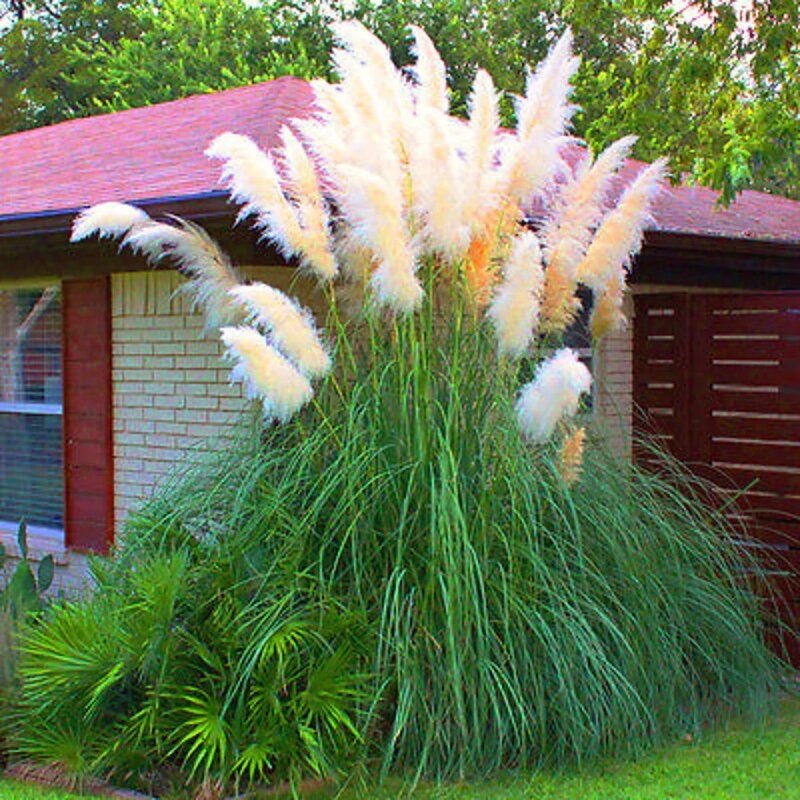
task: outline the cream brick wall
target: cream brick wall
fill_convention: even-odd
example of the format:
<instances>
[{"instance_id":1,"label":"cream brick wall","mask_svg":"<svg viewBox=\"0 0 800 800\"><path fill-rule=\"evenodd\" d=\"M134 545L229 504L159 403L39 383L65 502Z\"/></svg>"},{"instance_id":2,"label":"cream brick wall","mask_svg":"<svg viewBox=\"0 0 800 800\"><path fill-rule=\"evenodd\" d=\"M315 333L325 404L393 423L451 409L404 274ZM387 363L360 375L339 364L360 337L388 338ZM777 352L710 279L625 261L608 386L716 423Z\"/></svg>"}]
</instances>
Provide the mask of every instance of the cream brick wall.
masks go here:
<instances>
[{"instance_id":1,"label":"cream brick wall","mask_svg":"<svg viewBox=\"0 0 800 800\"><path fill-rule=\"evenodd\" d=\"M229 371L222 359L222 347L217 336L203 333L203 316L192 311L188 298L177 291L183 279L174 271L152 271L112 275L112 351L114 418L115 514L117 529L129 510L150 494L163 478L183 461L190 449L229 434L241 423L247 406L241 387L228 385Z\"/></svg>"},{"instance_id":2,"label":"cream brick wall","mask_svg":"<svg viewBox=\"0 0 800 800\"><path fill-rule=\"evenodd\" d=\"M629 456L631 449L631 430L633 403L633 375L632 371L633 329L633 299L629 292L626 296L623 310L628 320L628 325L621 330L609 335L601 342L595 355L594 367L596 386L595 402L601 429L607 434L612 446L621 453Z\"/></svg>"}]
</instances>

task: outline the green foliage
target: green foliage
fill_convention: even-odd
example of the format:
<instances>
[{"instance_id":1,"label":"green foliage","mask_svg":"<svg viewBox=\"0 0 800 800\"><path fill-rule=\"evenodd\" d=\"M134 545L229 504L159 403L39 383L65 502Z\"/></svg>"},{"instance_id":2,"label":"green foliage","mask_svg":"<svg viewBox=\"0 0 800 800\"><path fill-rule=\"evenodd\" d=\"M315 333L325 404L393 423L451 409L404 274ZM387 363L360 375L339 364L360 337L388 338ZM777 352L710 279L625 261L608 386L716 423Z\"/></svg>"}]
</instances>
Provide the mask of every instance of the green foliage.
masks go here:
<instances>
[{"instance_id":1,"label":"green foliage","mask_svg":"<svg viewBox=\"0 0 800 800\"><path fill-rule=\"evenodd\" d=\"M73 117L138 106L286 75L327 76L331 36L326 23L351 14L361 18L390 45L400 63L410 63L408 23L419 24L429 32L450 68L455 108L465 109L476 64L486 67L505 91L520 92L524 66L540 60L565 24L572 25L583 64L576 83L576 132L598 150L633 129L641 134L636 155L648 160L670 152L674 172L722 190L725 202L744 188L759 188L797 197L800 190L800 96L798 86L800 13L797 0L770 0L753 4L751 22L739 23L730 3L675 4L661 0L404 0L390 3L362 0L354 4L280 3L273 0L161 0L157 2L96 0L30 1L27 16L0 34L0 131L11 131ZM708 25L695 24L701 8L711 14Z\"/></svg>"},{"instance_id":2,"label":"green foliage","mask_svg":"<svg viewBox=\"0 0 800 800\"><path fill-rule=\"evenodd\" d=\"M48 554L41 559L35 574L29 556L26 525L24 520L19 523L17 537L20 558L0 594L0 608L8 613L13 619L19 619L30 611L41 611L45 606L44 595L52 584L55 569L52 555ZM4 546L0 543L0 570L4 567L7 557Z\"/></svg>"},{"instance_id":3,"label":"green foliage","mask_svg":"<svg viewBox=\"0 0 800 800\"><path fill-rule=\"evenodd\" d=\"M308 774L329 774L345 762L359 736L356 724L363 680L359 670L360 624L355 615L285 600L291 593L271 576L254 551L238 542L198 541L182 536L169 536L165 546L131 563L97 563L92 597L60 604L44 622L24 633L21 666L23 686L17 744L25 754L45 763L56 762L79 778L91 773L112 774L120 781L129 781L132 772L142 785L161 768L179 768L185 782L198 784L208 778L221 781L292 780Z\"/></svg>"},{"instance_id":4,"label":"green foliage","mask_svg":"<svg viewBox=\"0 0 800 800\"><path fill-rule=\"evenodd\" d=\"M17 680L17 661L16 640L18 629L31 614L42 611L46 606L44 595L51 586L54 575L54 561L50 554L43 557L34 573L29 557L26 525L23 519L18 526L17 543L21 558L9 575L4 575L5 585L0 594L0 765L4 761L7 753L10 722L16 700ZM7 556L4 546L0 543L0 571L6 566Z\"/></svg>"},{"instance_id":5,"label":"green foliage","mask_svg":"<svg viewBox=\"0 0 800 800\"><path fill-rule=\"evenodd\" d=\"M800 705L796 697L784 701L782 710L768 725L748 727L733 725L695 741L685 737L633 762L625 764L602 764L591 770L550 772L541 770L534 774L440 786L422 785L412 792L398 778L387 781L381 786L371 785L339 792L332 788L303 794L310 800L396 800L399 796L418 800L577 800L695 800L699 797L715 800L761 800L766 797L794 800L800 768ZM6 800L78 800L78 795L0 779L0 795Z\"/></svg>"},{"instance_id":6,"label":"green foliage","mask_svg":"<svg viewBox=\"0 0 800 800\"><path fill-rule=\"evenodd\" d=\"M314 7L297 7L280 2L249 3L244 0L125 0L61 0L46 2L32 1L27 16L0 34L0 132L51 124L63 119L152 104L193 94L225 89L289 74L310 78L327 58L327 50L313 51L324 24Z\"/></svg>"},{"instance_id":7,"label":"green foliage","mask_svg":"<svg viewBox=\"0 0 800 800\"><path fill-rule=\"evenodd\" d=\"M150 5L136 18L141 30L135 38L124 38L114 43L81 43L75 56L85 68L84 98L90 98L97 111L110 111L141 106L189 95L209 92L263 81L285 74L308 78L317 72L315 60L305 52L302 41L295 41L290 57L277 43L283 38L281 18L285 13L269 13L274 10L228 0L165 0ZM77 93L81 86L74 84Z\"/></svg>"},{"instance_id":8,"label":"green foliage","mask_svg":"<svg viewBox=\"0 0 800 800\"><path fill-rule=\"evenodd\" d=\"M65 756L64 736L92 769L141 772L149 764L176 764L191 775L237 781L328 773L354 756L392 771L443 778L485 776L502 769L584 762L608 755L630 755L740 713L759 719L774 695L777 665L762 644L760 613L726 519L704 507L679 471L668 480L635 470L594 443L584 467L585 478L570 488L560 474L555 448L532 448L519 435L512 404L519 366L487 357L494 346L493 332L470 322L474 310L453 304L442 317L429 306L421 314L393 322L371 316L337 328L337 361L344 371L324 384L313 406L287 424L246 438L199 464L132 518L115 562L103 563L92 599L62 606L24 639L22 751L44 760ZM437 305L449 301L429 290Z\"/></svg>"}]
</instances>

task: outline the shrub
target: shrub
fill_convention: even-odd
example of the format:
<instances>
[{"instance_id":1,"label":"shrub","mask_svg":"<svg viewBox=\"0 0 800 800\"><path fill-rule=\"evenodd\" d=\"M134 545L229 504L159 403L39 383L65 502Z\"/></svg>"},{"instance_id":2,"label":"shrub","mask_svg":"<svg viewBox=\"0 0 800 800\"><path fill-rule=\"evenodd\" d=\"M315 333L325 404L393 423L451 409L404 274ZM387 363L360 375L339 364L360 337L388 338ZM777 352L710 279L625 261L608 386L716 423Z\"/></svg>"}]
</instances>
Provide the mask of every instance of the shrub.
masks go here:
<instances>
[{"instance_id":1,"label":"shrub","mask_svg":"<svg viewBox=\"0 0 800 800\"><path fill-rule=\"evenodd\" d=\"M311 412L267 434L263 446L240 444L194 467L184 480L134 515L115 563L109 565L91 602L62 608L24 644L26 707L46 710L44 720L75 719L104 738L81 753L97 753L96 767L172 760L190 771L246 778L239 755L248 744L260 742L270 765L297 765L297 775L318 770L301 752L283 763L264 729L243 727L236 714L251 704L252 683L241 677L255 661L251 631L260 619L302 621L327 658L339 652L339 619L359 621L348 629L347 671L371 676L346 685L341 724L318 764L347 764L360 740L362 759L438 777L482 775L498 769L589 759L605 754L627 755L742 712L757 718L769 704L775 665L762 644L758 605L743 582L743 563L725 519L692 499L690 488L638 471L597 445L588 448L582 478L570 486L563 478L557 446L532 454L516 432L513 409L497 377L477 370L469 340L457 348L463 379L456 384L428 360L425 387L433 399L423 419L407 419L396 398L421 388L407 378L409 366L376 360L375 371L352 383L345 403L333 388L319 397L326 425ZM210 737L176 747L188 730L187 707L199 707L224 730L225 752ZM53 759L40 745L49 720L23 739L27 752ZM100 651L76 672L60 653L65 642L74 643L74 657ZM329 613L335 613L337 633L327 632ZM381 393L364 389L379 380Z\"/></svg>"},{"instance_id":2,"label":"shrub","mask_svg":"<svg viewBox=\"0 0 800 800\"><path fill-rule=\"evenodd\" d=\"M0 765L6 761L9 745L8 741L17 687L17 661L16 638L18 629L27 617L47 607L44 595L51 586L54 575L54 561L51 555L45 555L34 572L29 557L26 525L23 519L18 526L17 541L20 558L8 575L4 575L5 584L0 592ZM7 556L4 546L0 543L0 571L6 567Z\"/></svg>"},{"instance_id":3,"label":"shrub","mask_svg":"<svg viewBox=\"0 0 800 800\"><path fill-rule=\"evenodd\" d=\"M212 780L220 785L266 778L296 780L308 774L331 774L358 743L357 717L364 681L357 668L364 648L363 623L356 614L306 601L285 582L289 577L259 560L257 551L234 539L197 541L168 535L162 547L120 564L95 562L96 585L90 598L59 604L46 622L25 634L21 670L25 682L18 745L24 753L46 763L55 762L79 777L97 773L151 788L169 778L171 768L179 768L180 785Z\"/></svg>"}]
</instances>

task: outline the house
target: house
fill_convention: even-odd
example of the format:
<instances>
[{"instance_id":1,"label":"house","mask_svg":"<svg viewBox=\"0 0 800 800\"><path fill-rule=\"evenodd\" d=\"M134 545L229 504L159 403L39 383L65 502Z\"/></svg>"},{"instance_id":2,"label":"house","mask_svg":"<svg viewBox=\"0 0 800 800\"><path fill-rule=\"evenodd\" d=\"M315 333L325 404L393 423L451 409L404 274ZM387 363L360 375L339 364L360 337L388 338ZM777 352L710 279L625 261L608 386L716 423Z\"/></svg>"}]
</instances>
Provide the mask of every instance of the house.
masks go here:
<instances>
[{"instance_id":1,"label":"house","mask_svg":"<svg viewBox=\"0 0 800 800\"><path fill-rule=\"evenodd\" d=\"M251 275L287 287L293 269L243 227L232 229L235 214L219 181L218 168L202 154L212 137L227 130L250 135L266 149L277 144L279 127L288 119L309 114L313 96L307 83L288 77L260 84L47 127L0 137L0 538L13 550L13 530L20 515L28 520L33 553L55 552L62 584L81 580L86 552L106 550L128 511L185 457L186 449L229 430L247 404L239 387L230 387L218 340L203 333L201 318L176 291L181 279L173 270L150 270L142 260L106 242L68 243L70 224L79 208L109 199L136 203L152 215L175 214L200 222ZM795 440L800 436L800 341L790 370L777 369L792 338L800 336L800 303L791 290L800 290L800 202L747 191L727 210L715 210L716 194L702 187L665 188L656 208L657 226L649 233L633 273L630 309L635 324L603 342L596 356L596 409L617 445L629 450L635 405L643 407L646 422L683 458L694 460L696 444L715 417L714 399L700 392L716 367L709 345L714 320L725 315L746 321L744 339L726 338L728 359L746 373L739 354L767 361L758 368ZM748 464L767 465L773 494L784 512L799 509L800 461L787 441L747 452ZM749 421L758 429L775 428L772 407L759 416L756 392L747 392ZM729 416L725 424L728 461L739 421ZM628 179L641 165L631 161L622 172ZM718 445L712 430L703 446ZM747 379L738 373L730 379L738 386ZM776 472L768 459L779 451ZM777 484L789 480L788 494Z\"/></svg>"}]
</instances>

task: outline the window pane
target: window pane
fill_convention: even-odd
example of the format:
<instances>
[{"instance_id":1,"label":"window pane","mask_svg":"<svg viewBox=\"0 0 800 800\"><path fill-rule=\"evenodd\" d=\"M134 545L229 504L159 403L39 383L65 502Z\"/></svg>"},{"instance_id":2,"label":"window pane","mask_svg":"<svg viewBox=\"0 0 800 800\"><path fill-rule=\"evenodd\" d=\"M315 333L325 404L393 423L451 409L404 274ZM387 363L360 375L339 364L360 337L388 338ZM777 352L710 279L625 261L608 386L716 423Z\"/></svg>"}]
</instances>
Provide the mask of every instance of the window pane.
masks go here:
<instances>
[{"instance_id":1,"label":"window pane","mask_svg":"<svg viewBox=\"0 0 800 800\"><path fill-rule=\"evenodd\" d=\"M61 416L0 412L0 520L15 523L23 517L31 525L59 529L63 528L62 505L63 490L62 485Z\"/></svg>"},{"instance_id":2,"label":"window pane","mask_svg":"<svg viewBox=\"0 0 800 800\"><path fill-rule=\"evenodd\" d=\"M0 520L15 523L23 517L32 525L60 529L63 525L62 513L63 495L61 420L61 311L59 289L52 287L43 289L0 290Z\"/></svg>"}]
</instances>

